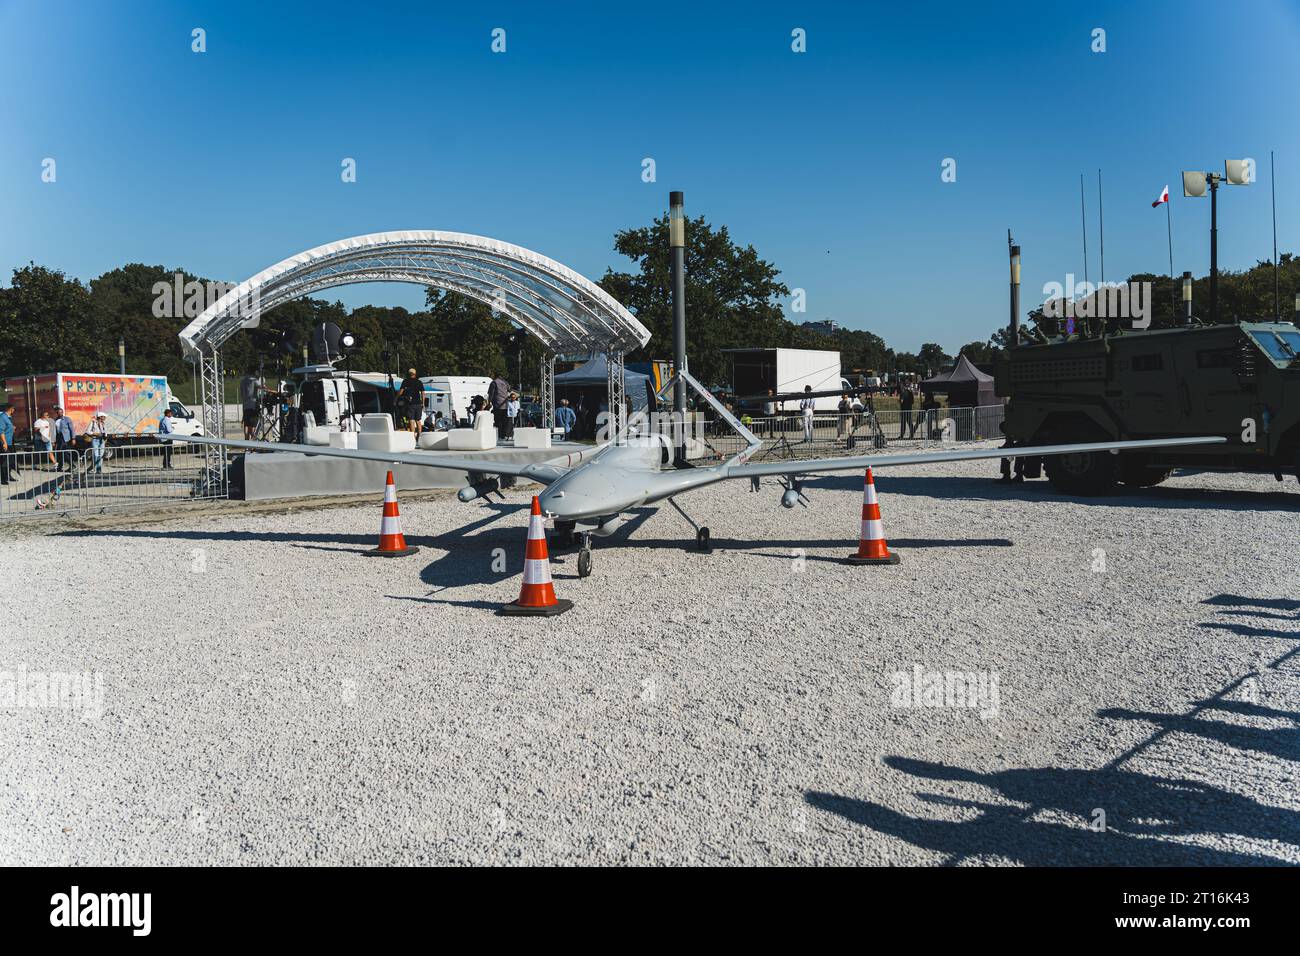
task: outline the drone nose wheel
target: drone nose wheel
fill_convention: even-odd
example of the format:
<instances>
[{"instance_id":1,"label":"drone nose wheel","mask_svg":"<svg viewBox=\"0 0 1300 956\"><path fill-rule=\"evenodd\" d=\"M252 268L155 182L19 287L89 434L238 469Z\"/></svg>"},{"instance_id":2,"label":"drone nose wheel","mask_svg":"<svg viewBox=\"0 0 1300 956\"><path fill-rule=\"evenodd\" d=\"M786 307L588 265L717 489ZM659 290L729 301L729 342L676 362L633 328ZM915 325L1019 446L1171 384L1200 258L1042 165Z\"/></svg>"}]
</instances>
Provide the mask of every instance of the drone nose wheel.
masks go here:
<instances>
[{"instance_id":1,"label":"drone nose wheel","mask_svg":"<svg viewBox=\"0 0 1300 956\"><path fill-rule=\"evenodd\" d=\"M579 577L583 578L587 577L591 574L592 552L588 547L579 552L577 562L577 569Z\"/></svg>"}]
</instances>

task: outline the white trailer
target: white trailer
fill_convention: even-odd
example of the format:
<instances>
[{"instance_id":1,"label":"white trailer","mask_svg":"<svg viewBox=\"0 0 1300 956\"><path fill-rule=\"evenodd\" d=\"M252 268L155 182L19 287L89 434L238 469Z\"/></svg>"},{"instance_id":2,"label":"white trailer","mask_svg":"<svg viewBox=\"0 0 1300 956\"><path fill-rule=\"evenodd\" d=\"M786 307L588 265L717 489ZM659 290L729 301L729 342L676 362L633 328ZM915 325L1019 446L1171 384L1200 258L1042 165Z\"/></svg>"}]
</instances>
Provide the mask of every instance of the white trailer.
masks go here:
<instances>
[{"instance_id":1,"label":"white trailer","mask_svg":"<svg viewBox=\"0 0 1300 956\"><path fill-rule=\"evenodd\" d=\"M848 384L841 374L840 352L831 351L776 348L724 349L733 359L733 392L740 396L763 395L770 389L778 394L803 392L807 385L814 392L839 392L848 389ZM839 394L815 398L817 410L834 411L840 400ZM797 410L798 399L784 401L785 411Z\"/></svg>"},{"instance_id":2,"label":"white trailer","mask_svg":"<svg viewBox=\"0 0 1300 956\"><path fill-rule=\"evenodd\" d=\"M471 402L476 395L486 398L491 381L491 377L475 376L427 376L421 379L425 387L424 401L426 412L432 412L435 419L441 418L468 423Z\"/></svg>"}]
</instances>

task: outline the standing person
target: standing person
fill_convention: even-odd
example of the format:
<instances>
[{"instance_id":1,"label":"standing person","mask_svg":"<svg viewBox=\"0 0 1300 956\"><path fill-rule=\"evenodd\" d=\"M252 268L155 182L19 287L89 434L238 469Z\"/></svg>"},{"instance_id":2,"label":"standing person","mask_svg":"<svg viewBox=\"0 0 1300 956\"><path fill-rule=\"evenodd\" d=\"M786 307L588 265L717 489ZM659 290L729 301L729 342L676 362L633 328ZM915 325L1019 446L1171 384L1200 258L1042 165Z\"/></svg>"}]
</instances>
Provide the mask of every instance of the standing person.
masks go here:
<instances>
[{"instance_id":1,"label":"standing person","mask_svg":"<svg viewBox=\"0 0 1300 956\"><path fill-rule=\"evenodd\" d=\"M925 422L923 430L923 438L929 440L934 438L937 427L937 412L940 406L934 396L934 392L930 391L926 393L922 405Z\"/></svg>"},{"instance_id":2,"label":"standing person","mask_svg":"<svg viewBox=\"0 0 1300 956\"><path fill-rule=\"evenodd\" d=\"M847 393L842 395L841 399L837 406L838 417L837 422L837 438L843 436L847 430L851 431L850 424L850 417L852 414L852 406Z\"/></svg>"},{"instance_id":3,"label":"standing person","mask_svg":"<svg viewBox=\"0 0 1300 956\"><path fill-rule=\"evenodd\" d=\"M816 401L811 395L811 385L806 385L804 390L805 396L800 402L800 408L803 420L804 442L812 442L814 430L814 416Z\"/></svg>"},{"instance_id":4,"label":"standing person","mask_svg":"<svg viewBox=\"0 0 1300 956\"><path fill-rule=\"evenodd\" d=\"M914 400L914 394L907 385L901 385L899 398L900 404L900 430L898 438L903 440L905 432L910 425L914 436L915 425L912 421Z\"/></svg>"},{"instance_id":5,"label":"standing person","mask_svg":"<svg viewBox=\"0 0 1300 956\"><path fill-rule=\"evenodd\" d=\"M767 421L766 434L768 438L773 437L775 428L775 419L777 412L777 404L775 400L775 391L772 387L767 390L767 398L764 403L763 408L763 413Z\"/></svg>"},{"instance_id":6,"label":"standing person","mask_svg":"<svg viewBox=\"0 0 1300 956\"><path fill-rule=\"evenodd\" d=\"M560 404L555 410L555 417L556 423L562 430L562 439L567 441L575 426L576 416L574 409L569 406L569 402L567 398L560 399Z\"/></svg>"},{"instance_id":7,"label":"standing person","mask_svg":"<svg viewBox=\"0 0 1300 956\"><path fill-rule=\"evenodd\" d=\"M242 415L241 420L245 441L254 440L260 415L259 390L261 383L257 376L247 375L241 381Z\"/></svg>"},{"instance_id":8,"label":"standing person","mask_svg":"<svg viewBox=\"0 0 1300 956\"><path fill-rule=\"evenodd\" d=\"M43 450L49 464L56 464L56 460L52 450L53 444L53 421L49 418L49 413L43 411L33 425L36 435L36 440L38 444L38 450Z\"/></svg>"},{"instance_id":9,"label":"standing person","mask_svg":"<svg viewBox=\"0 0 1300 956\"><path fill-rule=\"evenodd\" d=\"M506 430L507 409L510 392L510 386L498 370L494 374L487 393L487 400L499 435L503 435Z\"/></svg>"},{"instance_id":10,"label":"standing person","mask_svg":"<svg viewBox=\"0 0 1300 956\"><path fill-rule=\"evenodd\" d=\"M0 484L9 485L11 478L11 471L16 470L12 466L15 460L12 454L15 431L12 418L15 408L12 404L6 404L0 410Z\"/></svg>"},{"instance_id":11,"label":"standing person","mask_svg":"<svg viewBox=\"0 0 1300 956\"><path fill-rule=\"evenodd\" d=\"M97 473L103 473L103 464L104 452L108 435L107 434L106 415L101 411L97 411L85 434L90 438L93 462L93 470Z\"/></svg>"},{"instance_id":12,"label":"standing person","mask_svg":"<svg viewBox=\"0 0 1300 956\"><path fill-rule=\"evenodd\" d=\"M409 368L407 377L403 381L397 396L396 403L399 413L407 419L407 429L413 432L418 436L422 427L424 399L424 386L418 377L416 368Z\"/></svg>"},{"instance_id":13,"label":"standing person","mask_svg":"<svg viewBox=\"0 0 1300 956\"><path fill-rule=\"evenodd\" d=\"M512 391L509 395L507 403L506 430L506 434L502 437L513 439L513 433L520 411L520 404L518 394Z\"/></svg>"},{"instance_id":14,"label":"standing person","mask_svg":"<svg viewBox=\"0 0 1300 956\"><path fill-rule=\"evenodd\" d=\"M74 424L61 407L55 407L53 411L56 417L54 423L55 440L54 449L56 453L65 450L71 450L75 448ZM68 471L74 471L75 467L70 460L71 456L58 455L57 471L63 471L66 465Z\"/></svg>"},{"instance_id":15,"label":"standing person","mask_svg":"<svg viewBox=\"0 0 1300 956\"><path fill-rule=\"evenodd\" d=\"M174 434L173 414L172 409L169 407L164 410L163 416L159 421L159 436L166 436ZM162 469L174 470L172 463L172 444L171 440L164 440L162 444L163 461Z\"/></svg>"}]
</instances>

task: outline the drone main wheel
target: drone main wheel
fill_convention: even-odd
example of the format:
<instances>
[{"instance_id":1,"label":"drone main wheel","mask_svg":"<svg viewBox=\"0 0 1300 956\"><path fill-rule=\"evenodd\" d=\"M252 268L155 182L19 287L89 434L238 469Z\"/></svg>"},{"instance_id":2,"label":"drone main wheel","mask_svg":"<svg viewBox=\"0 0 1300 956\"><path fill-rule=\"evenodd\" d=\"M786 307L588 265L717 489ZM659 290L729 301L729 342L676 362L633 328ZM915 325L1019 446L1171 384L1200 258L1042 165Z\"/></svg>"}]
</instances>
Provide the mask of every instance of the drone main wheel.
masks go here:
<instances>
[{"instance_id":1,"label":"drone main wheel","mask_svg":"<svg viewBox=\"0 0 1300 956\"><path fill-rule=\"evenodd\" d=\"M577 568L579 577L584 578L589 576L591 572L592 557L592 553L590 549L584 549L579 552L577 563Z\"/></svg>"},{"instance_id":2,"label":"drone main wheel","mask_svg":"<svg viewBox=\"0 0 1300 956\"><path fill-rule=\"evenodd\" d=\"M702 527L698 529L696 537L696 545L698 550L707 552L710 547L710 532L708 527Z\"/></svg>"}]
</instances>

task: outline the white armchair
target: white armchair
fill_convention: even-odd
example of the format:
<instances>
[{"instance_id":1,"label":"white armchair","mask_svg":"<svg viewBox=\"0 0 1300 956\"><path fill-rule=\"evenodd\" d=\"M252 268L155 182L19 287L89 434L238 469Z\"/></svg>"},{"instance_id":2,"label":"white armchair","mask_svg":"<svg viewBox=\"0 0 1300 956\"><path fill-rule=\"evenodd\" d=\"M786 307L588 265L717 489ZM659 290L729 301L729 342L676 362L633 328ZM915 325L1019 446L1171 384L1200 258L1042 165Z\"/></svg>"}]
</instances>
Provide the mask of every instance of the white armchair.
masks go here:
<instances>
[{"instance_id":1,"label":"white armchair","mask_svg":"<svg viewBox=\"0 0 1300 956\"><path fill-rule=\"evenodd\" d=\"M386 413L366 414L362 418L360 431L357 435L357 449L400 453L413 451L415 447L415 436L412 432L394 430L391 416Z\"/></svg>"},{"instance_id":2,"label":"white armchair","mask_svg":"<svg viewBox=\"0 0 1300 956\"><path fill-rule=\"evenodd\" d=\"M452 429L448 433L448 450L461 451L489 450L496 447L498 434L491 415L481 411L477 416L473 427Z\"/></svg>"}]
</instances>

